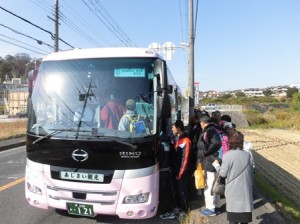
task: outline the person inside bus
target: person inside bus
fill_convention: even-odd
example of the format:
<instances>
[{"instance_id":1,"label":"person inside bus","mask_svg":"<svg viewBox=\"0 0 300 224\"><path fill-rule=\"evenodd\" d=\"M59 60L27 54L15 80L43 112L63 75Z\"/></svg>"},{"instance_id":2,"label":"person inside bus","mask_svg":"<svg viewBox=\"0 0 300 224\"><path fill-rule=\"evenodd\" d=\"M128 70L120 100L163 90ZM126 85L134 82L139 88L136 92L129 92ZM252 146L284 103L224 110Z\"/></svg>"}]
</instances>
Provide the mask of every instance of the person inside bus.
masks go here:
<instances>
[{"instance_id":1,"label":"person inside bus","mask_svg":"<svg viewBox=\"0 0 300 224\"><path fill-rule=\"evenodd\" d=\"M126 110L124 106L121 102L117 99L116 94L109 94L106 101L107 101L107 104L102 108L100 113L101 121L104 127L110 129L118 129L118 125L121 118L125 112Z\"/></svg>"},{"instance_id":2,"label":"person inside bus","mask_svg":"<svg viewBox=\"0 0 300 224\"><path fill-rule=\"evenodd\" d=\"M139 114L136 111L136 104L135 100L131 99L128 99L126 102L126 109L127 109L125 113L120 120L118 127L118 130L130 132L139 133L146 133L147 129L147 123L145 119Z\"/></svg>"}]
</instances>

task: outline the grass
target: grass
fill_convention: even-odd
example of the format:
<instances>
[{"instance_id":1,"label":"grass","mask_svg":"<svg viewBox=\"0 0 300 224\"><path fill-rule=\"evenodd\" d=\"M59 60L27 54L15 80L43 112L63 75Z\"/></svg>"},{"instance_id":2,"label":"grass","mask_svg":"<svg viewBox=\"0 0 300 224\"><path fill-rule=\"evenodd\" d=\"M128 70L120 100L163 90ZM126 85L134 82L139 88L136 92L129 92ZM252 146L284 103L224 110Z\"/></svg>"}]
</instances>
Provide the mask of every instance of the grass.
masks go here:
<instances>
[{"instance_id":1,"label":"grass","mask_svg":"<svg viewBox=\"0 0 300 224\"><path fill-rule=\"evenodd\" d=\"M256 172L255 177L255 184L259 190L276 209L285 219L288 223L293 224L300 223L300 212L294 202L282 195L279 190L270 183L258 172Z\"/></svg>"},{"instance_id":2,"label":"grass","mask_svg":"<svg viewBox=\"0 0 300 224\"><path fill-rule=\"evenodd\" d=\"M0 136L0 140L3 140L11 138L25 136L26 132L27 125L27 121L25 120L21 120L23 121L5 122L0 122L0 131L1 129Z\"/></svg>"}]
</instances>

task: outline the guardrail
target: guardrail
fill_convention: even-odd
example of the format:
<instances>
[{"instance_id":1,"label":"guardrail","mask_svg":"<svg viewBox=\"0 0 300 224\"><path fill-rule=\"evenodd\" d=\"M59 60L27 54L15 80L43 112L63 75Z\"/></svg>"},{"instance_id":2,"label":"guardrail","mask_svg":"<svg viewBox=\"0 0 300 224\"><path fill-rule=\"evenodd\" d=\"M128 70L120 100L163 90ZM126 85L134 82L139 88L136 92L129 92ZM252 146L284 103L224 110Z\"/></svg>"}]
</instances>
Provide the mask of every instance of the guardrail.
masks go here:
<instances>
[{"instance_id":1,"label":"guardrail","mask_svg":"<svg viewBox=\"0 0 300 224\"><path fill-rule=\"evenodd\" d=\"M213 106L208 106L204 105L200 107L203 108L205 108L206 111L214 111L218 110L231 111L242 111L242 105L230 105L220 104L216 104Z\"/></svg>"},{"instance_id":2,"label":"guardrail","mask_svg":"<svg viewBox=\"0 0 300 224\"><path fill-rule=\"evenodd\" d=\"M219 105L217 106L221 109L220 110L237 111L242 111L242 105Z\"/></svg>"}]
</instances>

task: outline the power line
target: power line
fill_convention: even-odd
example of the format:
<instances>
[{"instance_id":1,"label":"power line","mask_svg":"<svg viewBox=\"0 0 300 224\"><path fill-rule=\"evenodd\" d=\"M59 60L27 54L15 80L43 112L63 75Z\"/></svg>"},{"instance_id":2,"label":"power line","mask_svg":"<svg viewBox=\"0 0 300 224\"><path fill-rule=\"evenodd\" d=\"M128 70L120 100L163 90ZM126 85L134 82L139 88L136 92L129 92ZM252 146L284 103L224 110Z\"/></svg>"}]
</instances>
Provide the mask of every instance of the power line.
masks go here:
<instances>
[{"instance_id":1,"label":"power line","mask_svg":"<svg viewBox=\"0 0 300 224\"><path fill-rule=\"evenodd\" d=\"M74 23L65 16L62 13L61 16L62 14L61 21L62 21L68 26L76 32L81 36L91 43L92 44L96 46L102 45L99 43L85 32L83 31Z\"/></svg>"},{"instance_id":2,"label":"power line","mask_svg":"<svg viewBox=\"0 0 300 224\"><path fill-rule=\"evenodd\" d=\"M45 4L47 3L37 0L36 2L32 0L30 1L32 2L36 5L49 13L52 13L53 11L53 7L49 7L49 6Z\"/></svg>"},{"instance_id":3,"label":"power line","mask_svg":"<svg viewBox=\"0 0 300 224\"><path fill-rule=\"evenodd\" d=\"M198 12L199 0L196 0L196 13L195 20L195 24L194 31L195 29L194 35L196 39L197 22L198 14Z\"/></svg>"},{"instance_id":4,"label":"power line","mask_svg":"<svg viewBox=\"0 0 300 224\"><path fill-rule=\"evenodd\" d=\"M122 37L123 36L119 33L114 32L117 30L115 27L111 28L96 12L87 4L85 0L82 0L83 2L96 17L105 25L107 29L113 33L121 42L128 46L130 46L131 45L126 38ZM89 3L95 7L93 8L96 8L96 11L99 11L99 9L97 9L92 2ZM105 19L107 22L107 20L109 21L106 17ZM101 12L99 13L103 15ZM126 43L127 41L127 45Z\"/></svg>"},{"instance_id":5,"label":"power line","mask_svg":"<svg viewBox=\"0 0 300 224\"><path fill-rule=\"evenodd\" d=\"M187 41L188 37L188 31L187 33L188 25L188 6L187 1L183 1L183 4L181 0L179 0L179 9L180 17L181 29L182 41L185 42Z\"/></svg>"},{"instance_id":6,"label":"power line","mask_svg":"<svg viewBox=\"0 0 300 224\"><path fill-rule=\"evenodd\" d=\"M49 53L51 52L48 52L42 49L35 47L31 45L18 40L7 36L2 34L0 34L0 36L4 37L17 42L21 43L30 47L32 47L38 50L43 51L48 54Z\"/></svg>"},{"instance_id":7,"label":"power line","mask_svg":"<svg viewBox=\"0 0 300 224\"><path fill-rule=\"evenodd\" d=\"M52 46L49 44L45 43L42 41L27 35L11 28L0 23L0 26L2 26L16 33L24 36L34 40L39 44L42 45L42 44L46 45L51 48L54 49L53 46Z\"/></svg>"},{"instance_id":8,"label":"power line","mask_svg":"<svg viewBox=\"0 0 300 224\"><path fill-rule=\"evenodd\" d=\"M81 13L75 12L77 11L73 9L71 5L66 2L68 1L63 1L63 4L61 4L62 9L70 15L70 16L83 25L83 27L89 30L88 33L92 33L97 36L97 38L98 40L100 35L100 39L102 39L103 44L109 45L108 44L108 42L106 38L102 36L102 34L97 30L99 29L94 28L91 24L91 23L86 21L80 14ZM65 4L66 6L62 5Z\"/></svg>"},{"instance_id":9,"label":"power line","mask_svg":"<svg viewBox=\"0 0 300 224\"><path fill-rule=\"evenodd\" d=\"M77 25L65 15L61 11L63 10L59 10L59 15L60 21L61 21L67 26L75 32L77 33L87 41L93 45L96 46L102 45L99 42L89 35L90 32L85 32ZM40 0L31 0L32 2L42 9L48 13L53 14L53 7L50 6L47 2ZM78 17L74 16L75 19Z\"/></svg>"},{"instance_id":10,"label":"power line","mask_svg":"<svg viewBox=\"0 0 300 224\"><path fill-rule=\"evenodd\" d=\"M27 48L23 46L17 45L19 44L12 43L8 41L4 40L0 38L0 41L2 41L13 45L19 47L30 51L41 55L46 55L44 53L38 52L34 50Z\"/></svg>"},{"instance_id":11,"label":"power line","mask_svg":"<svg viewBox=\"0 0 300 224\"><path fill-rule=\"evenodd\" d=\"M133 46L134 44L130 38L129 38L127 34L120 26L116 21L109 13L105 8L100 2L99 0L93 0L98 4L100 8L99 10L97 6L96 9L105 17L107 17L107 21L113 26L115 31L119 33L126 40L129 45ZM92 0L88 0L91 2L92 2ZM105 13L101 13L102 11Z\"/></svg>"},{"instance_id":12,"label":"power line","mask_svg":"<svg viewBox=\"0 0 300 224\"><path fill-rule=\"evenodd\" d=\"M26 19L23 19L25 18L19 16L4 8L0 6L0 10L1 9L20 19L28 23L33 26L34 26L39 29L40 29L45 32L51 35L51 38L54 39L55 37L55 35L51 32L33 23ZM74 47L60 38L58 39L61 41L72 48L74 48Z\"/></svg>"}]
</instances>

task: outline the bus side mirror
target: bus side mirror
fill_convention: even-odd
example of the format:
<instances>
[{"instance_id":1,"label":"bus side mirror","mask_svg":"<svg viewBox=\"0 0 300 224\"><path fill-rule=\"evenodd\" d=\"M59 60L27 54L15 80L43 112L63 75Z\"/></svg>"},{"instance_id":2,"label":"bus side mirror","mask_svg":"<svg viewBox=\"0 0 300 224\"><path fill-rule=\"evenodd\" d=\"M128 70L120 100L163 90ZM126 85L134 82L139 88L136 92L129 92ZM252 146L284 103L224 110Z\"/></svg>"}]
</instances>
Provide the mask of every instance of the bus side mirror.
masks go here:
<instances>
[{"instance_id":1,"label":"bus side mirror","mask_svg":"<svg viewBox=\"0 0 300 224\"><path fill-rule=\"evenodd\" d=\"M168 94L172 94L173 92L173 86L171 85L167 85L167 90Z\"/></svg>"}]
</instances>

